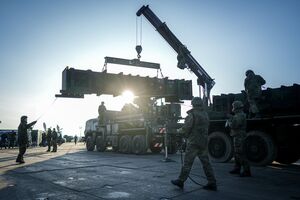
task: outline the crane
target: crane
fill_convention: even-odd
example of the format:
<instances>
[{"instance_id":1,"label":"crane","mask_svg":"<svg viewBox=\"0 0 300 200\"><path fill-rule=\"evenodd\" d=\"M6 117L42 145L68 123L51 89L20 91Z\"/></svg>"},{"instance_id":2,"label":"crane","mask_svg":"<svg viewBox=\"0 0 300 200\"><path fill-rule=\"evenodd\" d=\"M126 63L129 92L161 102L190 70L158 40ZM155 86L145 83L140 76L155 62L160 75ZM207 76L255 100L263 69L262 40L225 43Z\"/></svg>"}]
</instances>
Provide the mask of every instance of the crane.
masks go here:
<instances>
[{"instance_id":1,"label":"crane","mask_svg":"<svg viewBox=\"0 0 300 200\"><path fill-rule=\"evenodd\" d=\"M137 12L136 14L139 18L139 16L144 15L147 20L153 25L160 34L167 42L177 53L177 58L178 62L177 67L181 69L189 68L197 77L197 83L199 86L199 96L201 96L201 89L203 89L203 98L208 105L208 102L211 90L215 84L215 82L203 68L191 54L187 47L181 43L179 39L175 36L165 23L162 22L153 12L148 6L143 5Z\"/></svg>"}]
</instances>

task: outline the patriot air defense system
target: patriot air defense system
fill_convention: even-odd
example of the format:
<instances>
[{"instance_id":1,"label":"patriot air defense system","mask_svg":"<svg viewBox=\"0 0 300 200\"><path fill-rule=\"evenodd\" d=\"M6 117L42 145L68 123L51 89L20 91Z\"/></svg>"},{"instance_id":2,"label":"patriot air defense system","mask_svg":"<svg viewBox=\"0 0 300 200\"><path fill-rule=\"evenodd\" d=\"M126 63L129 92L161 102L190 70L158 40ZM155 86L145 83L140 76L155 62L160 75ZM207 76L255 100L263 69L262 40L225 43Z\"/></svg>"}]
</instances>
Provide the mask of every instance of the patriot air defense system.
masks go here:
<instances>
[{"instance_id":1,"label":"patriot air defense system","mask_svg":"<svg viewBox=\"0 0 300 200\"><path fill-rule=\"evenodd\" d=\"M97 119L87 120L85 133L87 150L92 151L96 147L98 151L103 151L110 145L114 151L140 154L144 153L149 149L153 152L160 152L164 145L170 153L176 152L178 144L182 141L176 134L176 129L180 127L181 111L180 104L182 100L192 100L192 82L188 80L173 80L166 78L133 76L120 74L110 74L105 71L101 72L86 71L66 68L63 72L63 81L61 93L58 97L75 97L83 98L85 94L110 94L116 96L121 94L124 89L130 89L138 97L135 102L136 106L127 104L122 111L107 111L105 124L99 124ZM263 91L263 97L259 105L262 117L247 120L247 137L245 143L245 150L247 158L253 165L265 165L275 161L287 164L297 161L300 157L300 150L298 146L300 139L300 89L299 85L295 84L293 86L270 89ZM241 100L245 105L245 112L247 112L247 98L244 92L237 94L223 94L214 96L210 102L210 91L214 85L214 81L191 54L187 47L183 45L164 23L156 16L148 6L143 6L137 11L137 16L144 15L149 22L155 27L157 31L177 53L178 68L183 69L188 68L198 77L199 92L207 103L210 120L208 149L211 159L217 162L227 162L233 157L233 144L232 139L229 135L230 130L224 126L228 115L231 111L232 101ZM141 46L137 46L138 59L129 60L125 59L106 57L104 63L110 63L151 68L160 70L159 64L140 61ZM167 104L163 105L157 105L155 100L164 98Z\"/></svg>"}]
</instances>

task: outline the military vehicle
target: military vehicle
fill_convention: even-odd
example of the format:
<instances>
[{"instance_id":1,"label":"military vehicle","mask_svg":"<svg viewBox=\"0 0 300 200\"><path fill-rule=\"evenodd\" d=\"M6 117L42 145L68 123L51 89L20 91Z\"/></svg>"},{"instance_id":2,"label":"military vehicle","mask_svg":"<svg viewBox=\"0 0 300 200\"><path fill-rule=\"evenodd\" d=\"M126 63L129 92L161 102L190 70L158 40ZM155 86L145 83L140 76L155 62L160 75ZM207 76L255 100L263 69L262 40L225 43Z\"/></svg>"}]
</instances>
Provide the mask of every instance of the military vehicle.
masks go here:
<instances>
[{"instance_id":1,"label":"military vehicle","mask_svg":"<svg viewBox=\"0 0 300 200\"><path fill-rule=\"evenodd\" d=\"M66 68L63 72L63 82L61 94L56 97L64 97L83 98L85 94L110 94L117 96L125 89L130 89L146 103L139 104L139 111L134 114L122 113L122 111L115 113L110 113L105 124L98 124L96 119L87 122L87 127L94 127L86 129L87 149L93 151L95 144L98 150L103 151L109 144L116 150L128 153L143 153L149 148L154 152L160 152L160 148L154 149L163 143L168 144L168 135L174 135L176 128L180 127L179 119L180 101L192 99L192 81L163 79L134 76L126 76L122 74L108 74L105 69L101 72L84 71ZM300 114L299 103L299 85L263 90L263 100L259 104L261 111L262 117L247 120L247 138L245 142L245 149L248 160L255 165L266 165L275 160L279 162L288 164L297 161L300 155L298 146L299 140ZM164 23L156 16L148 6L143 6L136 12L137 16L144 15L149 22L155 27L157 31L177 53L178 62L177 67L181 69L187 68L197 76L197 83L199 87L199 94L205 101L210 115L209 142L209 155L215 162L227 162L233 157L233 148L232 139L229 135L229 130L225 126L227 116L231 111L231 105L234 100L242 100L247 106L246 93L234 94L223 94L214 96L210 102L210 92L215 83L207 73L191 54L187 47L183 45ZM141 47L137 47L138 59L129 60L117 58L105 57L106 63L111 63L159 69L159 64L140 61ZM158 106L148 102L164 97L169 104ZM158 134L164 132L164 138ZM168 146L176 146L174 142ZM168 114L164 115L163 109ZM172 141L177 141L173 137ZM173 148L173 152L177 150Z\"/></svg>"}]
</instances>

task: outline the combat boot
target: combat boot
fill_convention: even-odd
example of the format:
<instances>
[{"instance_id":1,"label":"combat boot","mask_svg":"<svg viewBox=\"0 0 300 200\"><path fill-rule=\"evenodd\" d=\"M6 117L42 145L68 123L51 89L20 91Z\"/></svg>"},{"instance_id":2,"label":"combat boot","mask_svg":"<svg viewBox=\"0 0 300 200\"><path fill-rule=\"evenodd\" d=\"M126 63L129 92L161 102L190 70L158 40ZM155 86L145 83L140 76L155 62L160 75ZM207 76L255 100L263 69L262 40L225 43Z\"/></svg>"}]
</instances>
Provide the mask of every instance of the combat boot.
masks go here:
<instances>
[{"instance_id":1,"label":"combat boot","mask_svg":"<svg viewBox=\"0 0 300 200\"><path fill-rule=\"evenodd\" d=\"M240 174L240 168L234 168L234 169L228 172L231 174Z\"/></svg>"},{"instance_id":2,"label":"combat boot","mask_svg":"<svg viewBox=\"0 0 300 200\"><path fill-rule=\"evenodd\" d=\"M171 180L171 182L172 184L177 186L182 189L183 189L184 185L184 182L178 179L174 180Z\"/></svg>"},{"instance_id":3,"label":"combat boot","mask_svg":"<svg viewBox=\"0 0 300 200\"><path fill-rule=\"evenodd\" d=\"M202 187L202 188L206 190L215 191L217 191L217 187L216 184L208 184Z\"/></svg>"},{"instance_id":4,"label":"combat boot","mask_svg":"<svg viewBox=\"0 0 300 200\"><path fill-rule=\"evenodd\" d=\"M249 170L247 171L243 171L240 175L240 177L251 177L252 175L251 176L251 171Z\"/></svg>"}]
</instances>

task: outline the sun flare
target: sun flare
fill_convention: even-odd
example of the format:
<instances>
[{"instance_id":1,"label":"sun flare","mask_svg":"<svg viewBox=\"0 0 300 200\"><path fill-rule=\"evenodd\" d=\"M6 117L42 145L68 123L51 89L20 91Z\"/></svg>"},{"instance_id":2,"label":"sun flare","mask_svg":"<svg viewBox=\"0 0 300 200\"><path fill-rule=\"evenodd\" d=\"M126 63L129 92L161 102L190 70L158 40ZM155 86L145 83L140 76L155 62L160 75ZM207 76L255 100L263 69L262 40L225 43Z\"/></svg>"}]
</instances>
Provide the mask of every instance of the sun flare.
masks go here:
<instances>
[{"instance_id":1,"label":"sun flare","mask_svg":"<svg viewBox=\"0 0 300 200\"><path fill-rule=\"evenodd\" d=\"M122 93L122 98L125 104L126 103L133 103L133 101L135 97L133 93L134 92L129 91L131 90L127 90Z\"/></svg>"}]
</instances>

